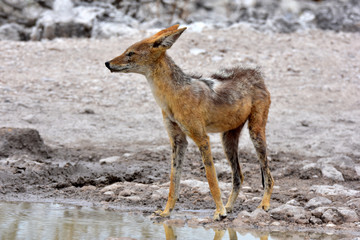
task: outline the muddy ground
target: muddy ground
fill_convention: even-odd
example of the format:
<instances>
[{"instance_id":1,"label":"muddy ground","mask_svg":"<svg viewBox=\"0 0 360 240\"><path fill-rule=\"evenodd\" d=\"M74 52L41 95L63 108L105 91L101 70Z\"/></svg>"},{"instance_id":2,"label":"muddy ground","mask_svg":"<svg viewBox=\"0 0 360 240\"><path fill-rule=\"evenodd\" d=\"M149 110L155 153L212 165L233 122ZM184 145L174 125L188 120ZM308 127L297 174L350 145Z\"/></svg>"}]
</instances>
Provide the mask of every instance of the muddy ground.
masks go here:
<instances>
[{"instance_id":1,"label":"muddy ground","mask_svg":"<svg viewBox=\"0 0 360 240\"><path fill-rule=\"evenodd\" d=\"M206 29L200 33L188 29L168 53L186 72L207 74L222 66L243 65L251 67L260 66L272 96L272 102L267 129L267 134L270 165L276 184L271 202L272 210L268 213L255 211L262 195L260 169L246 127L242 134L239 152L245 181L234 212L222 223L214 223L205 216L211 217L215 206L209 193L200 156L194 144L190 144L184 164L180 197L172 219L185 219L186 224L205 225L221 228L229 226L293 229L332 232L360 235L360 97L360 48L359 33L339 33L316 30L287 34L260 32L241 25L219 30ZM104 67L104 62L118 55L132 43L150 34L145 32L140 35L107 40L71 39L60 39L38 42L23 42L1 41L0 46L0 127L0 200L31 201L51 201L108 207L123 211L139 211L148 214L165 205L166 201L170 167L170 150L160 111L153 98L145 78L135 74L112 74ZM211 135L213 153L225 201L231 189L231 174L222 151L219 135ZM205 210L204 218L192 219L183 210Z\"/></svg>"}]
</instances>

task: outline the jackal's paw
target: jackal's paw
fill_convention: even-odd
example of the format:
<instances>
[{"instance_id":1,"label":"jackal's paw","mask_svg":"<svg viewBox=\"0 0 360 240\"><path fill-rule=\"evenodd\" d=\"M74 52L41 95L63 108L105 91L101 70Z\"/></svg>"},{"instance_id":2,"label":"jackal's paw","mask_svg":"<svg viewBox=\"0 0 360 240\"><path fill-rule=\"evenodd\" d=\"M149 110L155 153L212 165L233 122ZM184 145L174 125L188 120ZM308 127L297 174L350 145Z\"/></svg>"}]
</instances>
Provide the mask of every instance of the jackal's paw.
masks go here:
<instances>
[{"instance_id":1,"label":"jackal's paw","mask_svg":"<svg viewBox=\"0 0 360 240\"><path fill-rule=\"evenodd\" d=\"M262 203L256 208L260 208L266 211L268 211L270 208L270 204L266 204Z\"/></svg>"},{"instance_id":2,"label":"jackal's paw","mask_svg":"<svg viewBox=\"0 0 360 240\"><path fill-rule=\"evenodd\" d=\"M160 210L155 211L153 214L154 217L161 217L165 218L166 217L170 217L170 212L168 211L163 211L159 209Z\"/></svg>"},{"instance_id":3,"label":"jackal's paw","mask_svg":"<svg viewBox=\"0 0 360 240\"><path fill-rule=\"evenodd\" d=\"M231 213L233 210L233 206L230 206L226 205L225 208L227 213Z\"/></svg>"},{"instance_id":4,"label":"jackal's paw","mask_svg":"<svg viewBox=\"0 0 360 240\"><path fill-rule=\"evenodd\" d=\"M222 220L222 219L226 218L227 214L226 215L226 210L224 207L223 210L220 211L216 210L214 215L213 220L218 221Z\"/></svg>"}]
</instances>

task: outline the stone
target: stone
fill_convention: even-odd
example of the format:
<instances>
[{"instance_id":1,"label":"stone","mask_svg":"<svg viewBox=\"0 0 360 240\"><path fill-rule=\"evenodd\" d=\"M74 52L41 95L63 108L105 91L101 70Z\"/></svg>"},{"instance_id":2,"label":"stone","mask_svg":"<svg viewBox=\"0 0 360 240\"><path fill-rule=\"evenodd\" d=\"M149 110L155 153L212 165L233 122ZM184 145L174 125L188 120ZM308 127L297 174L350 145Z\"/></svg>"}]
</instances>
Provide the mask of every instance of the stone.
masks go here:
<instances>
[{"instance_id":1,"label":"stone","mask_svg":"<svg viewBox=\"0 0 360 240\"><path fill-rule=\"evenodd\" d=\"M317 162L317 164L321 167L325 165L330 165L337 166L341 168L353 168L354 164L354 161L349 157L345 155L336 155L336 156L324 158L320 158Z\"/></svg>"},{"instance_id":2,"label":"stone","mask_svg":"<svg viewBox=\"0 0 360 240\"><path fill-rule=\"evenodd\" d=\"M160 188L160 189L153 191L151 198L154 200L165 199L167 198L169 190L165 188Z\"/></svg>"},{"instance_id":3,"label":"stone","mask_svg":"<svg viewBox=\"0 0 360 240\"><path fill-rule=\"evenodd\" d=\"M357 198L349 200L346 204L347 206L353 209L360 209L360 198Z\"/></svg>"},{"instance_id":4,"label":"stone","mask_svg":"<svg viewBox=\"0 0 360 240\"><path fill-rule=\"evenodd\" d=\"M21 32L25 31L24 30L23 27L15 23L11 23L9 24L5 24L1 26L0 27L0 40L8 40L17 41L21 40Z\"/></svg>"},{"instance_id":5,"label":"stone","mask_svg":"<svg viewBox=\"0 0 360 240\"><path fill-rule=\"evenodd\" d=\"M305 208L311 209L321 206L325 205L330 204L333 202L327 198L319 196L320 197L315 197L311 199L306 203Z\"/></svg>"},{"instance_id":6,"label":"stone","mask_svg":"<svg viewBox=\"0 0 360 240\"><path fill-rule=\"evenodd\" d=\"M322 224L322 220L321 219L314 216L311 216L309 222L316 225Z\"/></svg>"},{"instance_id":7,"label":"stone","mask_svg":"<svg viewBox=\"0 0 360 240\"><path fill-rule=\"evenodd\" d=\"M204 195L209 193L209 189L208 184L207 182L200 181L198 180L189 179L182 181L181 184L196 190L199 193Z\"/></svg>"},{"instance_id":8,"label":"stone","mask_svg":"<svg viewBox=\"0 0 360 240\"><path fill-rule=\"evenodd\" d=\"M39 120L32 114L30 114L25 116L21 119L31 124L34 124L39 122Z\"/></svg>"},{"instance_id":9,"label":"stone","mask_svg":"<svg viewBox=\"0 0 360 240\"><path fill-rule=\"evenodd\" d=\"M311 212L312 215L318 218L321 218L325 211L328 211L326 210L330 209L330 207L318 207L313 210Z\"/></svg>"},{"instance_id":10,"label":"stone","mask_svg":"<svg viewBox=\"0 0 360 240\"><path fill-rule=\"evenodd\" d=\"M334 209L327 209L322 215L322 220L326 223L333 222L331 223L337 224L341 223L342 219L341 220L341 215Z\"/></svg>"},{"instance_id":11,"label":"stone","mask_svg":"<svg viewBox=\"0 0 360 240\"><path fill-rule=\"evenodd\" d=\"M132 195L132 191L128 189L125 189L119 193L119 196L127 197Z\"/></svg>"},{"instance_id":12,"label":"stone","mask_svg":"<svg viewBox=\"0 0 360 240\"><path fill-rule=\"evenodd\" d=\"M104 10L94 7L87 7L79 6L74 8L73 4L71 0L55 0L53 10L49 10L45 11L41 14L41 17L37 20L36 25L33 29L31 36L31 40L52 39L59 37L91 37L91 31L93 22L97 16L102 14Z\"/></svg>"},{"instance_id":13,"label":"stone","mask_svg":"<svg viewBox=\"0 0 360 240\"><path fill-rule=\"evenodd\" d=\"M236 226L239 226L243 224L243 223L247 223L250 222L251 213L247 212L249 211L244 210L240 212L237 217L233 220L233 224Z\"/></svg>"},{"instance_id":14,"label":"stone","mask_svg":"<svg viewBox=\"0 0 360 240\"><path fill-rule=\"evenodd\" d=\"M355 166L355 170L358 176L360 176L360 166Z\"/></svg>"},{"instance_id":15,"label":"stone","mask_svg":"<svg viewBox=\"0 0 360 240\"><path fill-rule=\"evenodd\" d=\"M335 196L339 195L344 196L359 196L360 198L360 191L349 189L341 185L335 184L333 186L327 185L315 185L310 188L310 191L314 191L316 193L324 195Z\"/></svg>"},{"instance_id":16,"label":"stone","mask_svg":"<svg viewBox=\"0 0 360 240\"><path fill-rule=\"evenodd\" d=\"M116 194L112 191L107 191L102 194L107 195L109 195L112 196Z\"/></svg>"},{"instance_id":17,"label":"stone","mask_svg":"<svg viewBox=\"0 0 360 240\"><path fill-rule=\"evenodd\" d=\"M110 237L105 240L136 240L136 239L129 237Z\"/></svg>"},{"instance_id":18,"label":"stone","mask_svg":"<svg viewBox=\"0 0 360 240\"><path fill-rule=\"evenodd\" d=\"M346 223L347 222L358 222L360 220L358 215L357 215L356 211L351 209L347 207L340 207L336 209L340 214Z\"/></svg>"},{"instance_id":19,"label":"stone","mask_svg":"<svg viewBox=\"0 0 360 240\"><path fill-rule=\"evenodd\" d=\"M116 191L117 189L122 187L124 185L120 182L116 182L118 183L114 183L105 187L100 190L100 192L112 191Z\"/></svg>"},{"instance_id":20,"label":"stone","mask_svg":"<svg viewBox=\"0 0 360 240\"><path fill-rule=\"evenodd\" d=\"M91 37L101 39L107 39L111 37L128 36L135 35L139 33L136 29L130 27L123 23L105 22L101 22L95 21L91 33Z\"/></svg>"},{"instance_id":21,"label":"stone","mask_svg":"<svg viewBox=\"0 0 360 240\"><path fill-rule=\"evenodd\" d=\"M121 157L119 156L111 156L113 157L104 158L99 160L100 164L109 164L119 162L121 161Z\"/></svg>"},{"instance_id":22,"label":"stone","mask_svg":"<svg viewBox=\"0 0 360 240\"><path fill-rule=\"evenodd\" d=\"M221 178L223 176L231 176L231 170L230 165L223 161L220 162L218 162L214 164L218 178Z\"/></svg>"},{"instance_id":23,"label":"stone","mask_svg":"<svg viewBox=\"0 0 360 240\"><path fill-rule=\"evenodd\" d=\"M92 185L87 185L82 187L81 186L81 191L92 191L96 190L96 187Z\"/></svg>"},{"instance_id":24,"label":"stone","mask_svg":"<svg viewBox=\"0 0 360 240\"><path fill-rule=\"evenodd\" d=\"M38 131L34 129L24 128L0 128L0 157L9 157L15 155L33 155L40 156L45 158L49 157L49 152L48 154L49 149L44 143Z\"/></svg>"},{"instance_id":25,"label":"stone","mask_svg":"<svg viewBox=\"0 0 360 240\"><path fill-rule=\"evenodd\" d=\"M191 54L197 56L197 55L206 53L206 50L205 49L195 48L191 48L190 51Z\"/></svg>"},{"instance_id":26,"label":"stone","mask_svg":"<svg viewBox=\"0 0 360 240\"><path fill-rule=\"evenodd\" d=\"M341 172L338 171L334 166L330 165L325 165L321 167L321 171L323 176L324 177L338 181L344 181L344 178Z\"/></svg>"},{"instance_id":27,"label":"stone","mask_svg":"<svg viewBox=\"0 0 360 240\"><path fill-rule=\"evenodd\" d=\"M139 196L130 196L125 198L133 202L140 202L141 201L141 197Z\"/></svg>"},{"instance_id":28,"label":"stone","mask_svg":"<svg viewBox=\"0 0 360 240\"><path fill-rule=\"evenodd\" d=\"M293 199L291 200L289 200L286 204L294 206L300 206L300 204L297 200Z\"/></svg>"},{"instance_id":29,"label":"stone","mask_svg":"<svg viewBox=\"0 0 360 240\"><path fill-rule=\"evenodd\" d=\"M266 221L270 220L270 214L262 209L258 208L256 209L251 213L250 212L250 216L249 216L252 222L255 222Z\"/></svg>"},{"instance_id":30,"label":"stone","mask_svg":"<svg viewBox=\"0 0 360 240\"><path fill-rule=\"evenodd\" d=\"M309 218L310 218L311 214L303 208L298 206L294 206L286 204L284 204L274 209L270 210L270 213L271 217L277 220L281 220L286 219L292 220L296 222L308 222Z\"/></svg>"}]
</instances>

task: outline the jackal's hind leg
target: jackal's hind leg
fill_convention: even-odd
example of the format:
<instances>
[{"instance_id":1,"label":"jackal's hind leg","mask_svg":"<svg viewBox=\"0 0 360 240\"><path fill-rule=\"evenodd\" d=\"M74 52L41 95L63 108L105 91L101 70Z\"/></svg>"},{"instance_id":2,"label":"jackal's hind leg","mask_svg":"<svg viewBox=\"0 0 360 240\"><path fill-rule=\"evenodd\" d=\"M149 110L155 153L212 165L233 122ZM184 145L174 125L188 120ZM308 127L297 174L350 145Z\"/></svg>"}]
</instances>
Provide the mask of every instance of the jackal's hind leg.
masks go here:
<instances>
[{"instance_id":1,"label":"jackal's hind leg","mask_svg":"<svg viewBox=\"0 0 360 240\"><path fill-rule=\"evenodd\" d=\"M163 211L159 210L155 212L155 214L162 217L166 217L170 216L170 212L174 209L176 202L179 196L180 180L181 176L182 164L187 145L186 135L182 131L177 124L168 119L164 113L164 121L169 137L172 149L171 162L171 167L170 182L169 193L167 203Z\"/></svg>"},{"instance_id":2,"label":"jackal's hind leg","mask_svg":"<svg viewBox=\"0 0 360 240\"><path fill-rule=\"evenodd\" d=\"M270 170L268 162L267 153L266 139L265 132L266 120L267 122L268 107L262 106L259 104L256 109L252 112L248 122L250 136L256 150L257 155L260 161L260 164L262 176L262 181L264 189L264 193L262 201L258 207L263 209L267 211L270 207L270 200L273 189L274 183Z\"/></svg>"},{"instance_id":3,"label":"jackal's hind leg","mask_svg":"<svg viewBox=\"0 0 360 240\"><path fill-rule=\"evenodd\" d=\"M240 187L242 183L244 178L241 169L238 157L238 147L239 137L244 124L235 129L222 133L222 142L225 154L228 161L231 167L232 171L232 190L228 199L228 201L225 207L228 213L232 212L234 205L240 191Z\"/></svg>"}]
</instances>

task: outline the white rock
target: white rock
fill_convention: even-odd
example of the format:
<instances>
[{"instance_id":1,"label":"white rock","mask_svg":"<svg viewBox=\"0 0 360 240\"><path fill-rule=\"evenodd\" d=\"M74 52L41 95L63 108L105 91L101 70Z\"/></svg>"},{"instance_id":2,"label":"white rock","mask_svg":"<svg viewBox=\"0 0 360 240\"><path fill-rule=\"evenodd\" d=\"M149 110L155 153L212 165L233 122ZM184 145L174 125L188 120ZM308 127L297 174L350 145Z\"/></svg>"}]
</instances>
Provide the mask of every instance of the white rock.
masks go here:
<instances>
[{"instance_id":1,"label":"white rock","mask_svg":"<svg viewBox=\"0 0 360 240\"><path fill-rule=\"evenodd\" d=\"M344 179L342 173L337 170L336 168L331 165L324 165L321 169L322 175L327 178L339 181L344 181Z\"/></svg>"},{"instance_id":2,"label":"white rock","mask_svg":"<svg viewBox=\"0 0 360 240\"><path fill-rule=\"evenodd\" d=\"M313 208L329 204L333 203L332 202L332 201L324 197L316 197L311 199L306 203L305 207L308 208Z\"/></svg>"},{"instance_id":3,"label":"white rock","mask_svg":"<svg viewBox=\"0 0 360 240\"><path fill-rule=\"evenodd\" d=\"M331 222L337 224L337 223L341 223L341 218L340 213L333 209L328 209L322 214L322 218L325 223Z\"/></svg>"},{"instance_id":4,"label":"white rock","mask_svg":"<svg viewBox=\"0 0 360 240\"><path fill-rule=\"evenodd\" d=\"M120 182L116 182L118 183L114 183L105 187L100 190L100 192L114 191L119 188L123 186L124 185Z\"/></svg>"},{"instance_id":5,"label":"white rock","mask_svg":"<svg viewBox=\"0 0 360 240\"><path fill-rule=\"evenodd\" d=\"M341 185L335 184L333 186L327 185L315 185L310 188L310 190L315 192L319 194L333 196L339 195L346 196L360 196L360 191L349 189Z\"/></svg>"},{"instance_id":6,"label":"white rock","mask_svg":"<svg viewBox=\"0 0 360 240\"><path fill-rule=\"evenodd\" d=\"M204 49L196 48L192 48L191 47L190 52L192 55L197 55L205 53L207 51Z\"/></svg>"},{"instance_id":7,"label":"white rock","mask_svg":"<svg viewBox=\"0 0 360 240\"><path fill-rule=\"evenodd\" d=\"M354 198L356 199L352 199L347 202L346 205L351 208L356 209L360 209L360 198Z\"/></svg>"},{"instance_id":8,"label":"white rock","mask_svg":"<svg viewBox=\"0 0 360 240\"><path fill-rule=\"evenodd\" d=\"M0 27L0 40L10 40L19 41L20 39L20 32L22 28L20 25L13 23L9 23L11 24L5 24L1 26Z\"/></svg>"},{"instance_id":9,"label":"white rock","mask_svg":"<svg viewBox=\"0 0 360 240\"><path fill-rule=\"evenodd\" d=\"M112 191L107 191L102 194L106 195L112 195L116 194Z\"/></svg>"},{"instance_id":10,"label":"white rock","mask_svg":"<svg viewBox=\"0 0 360 240\"><path fill-rule=\"evenodd\" d=\"M341 168L353 168L354 164L354 161L349 157L345 155L336 155L336 156L324 158L319 159L317 162L318 167L320 168L325 165L330 165L337 166Z\"/></svg>"},{"instance_id":11,"label":"white rock","mask_svg":"<svg viewBox=\"0 0 360 240\"><path fill-rule=\"evenodd\" d=\"M169 193L168 189L162 188L159 189L153 192L151 197L153 200L166 199L168 195L168 191Z\"/></svg>"},{"instance_id":12,"label":"white rock","mask_svg":"<svg viewBox=\"0 0 360 240\"><path fill-rule=\"evenodd\" d=\"M286 204L294 206L300 206L300 204L297 200L293 199L289 201L286 203Z\"/></svg>"},{"instance_id":13,"label":"white rock","mask_svg":"<svg viewBox=\"0 0 360 240\"><path fill-rule=\"evenodd\" d=\"M358 176L360 176L360 166L355 166L355 170Z\"/></svg>"},{"instance_id":14,"label":"white rock","mask_svg":"<svg viewBox=\"0 0 360 240\"><path fill-rule=\"evenodd\" d=\"M218 177L223 175L227 175L231 176L231 169L229 165L230 164L225 163L222 161L220 162L218 162L214 164L215 168L216 168L216 172Z\"/></svg>"},{"instance_id":15,"label":"white rock","mask_svg":"<svg viewBox=\"0 0 360 240\"><path fill-rule=\"evenodd\" d=\"M356 211L353 210L349 208L345 207L340 207L337 209L338 211L342 216L346 223L347 222L357 222L359 221L359 217L356 212Z\"/></svg>"},{"instance_id":16,"label":"white rock","mask_svg":"<svg viewBox=\"0 0 360 240\"><path fill-rule=\"evenodd\" d=\"M100 164L109 164L117 162L120 162L121 161L121 157L119 156L113 156L111 157L110 157L102 159L99 160Z\"/></svg>"},{"instance_id":17,"label":"white rock","mask_svg":"<svg viewBox=\"0 0 360 240\"><path fill-rule=\"evenodd\" d=\"M182 181L181 184L186 186L192 188L196 189L199 193L203 194L207 194L209 191L208 183L202 181L196 180L187 179L187 180Z\"/></svg>"},{"instance_id":18,"label":"white rock","mask_svg":"<svg viewBox=\"0 0 360 240\"><path fill-rule=\"evenodd\" d=\"M303 208L298 206L294 206L286 204L284 204L274 209L270 210L270 213L273 218L279 220L283 220L287 218L291 218L295 220L296 221L303 220L307 221L306 220L310 218L310 212L307 211Z\"/></svg>"},{"instance_id":19,"label":"white rock","mask_svg":"<svg viewBox=\"0 0 360 240\"><path fill-rule=\"evenodd\" d=\"M104 39L112 37L127 36L133 35L139 33L139 31L134 28L132 28L123 23L103 22L98 22L96 20L93 26L91 36L94 38Z\"/></svg>"},{"instance_id":20,"label":"white rock","mask_svg":"<svg viewBox=\"0 0 360 240\"><path fill-rule=\"evenodd\" d=\"M216 55L215 57L214 55L211 59L212 61L217 62L222 60L223 58L223 57Z\"/></svg>"},{"instance_id":21,"label":"white rock","mask_svg":"<svg viewBox=\"0 0 360 240\"><path fill-rule=\"evenodd\" d=\"M315 163L311 163L304 165L302 168L302 170L306 171L309 170L316 168L317 168L317 164Z\"/></svg>"}]
</instances>

